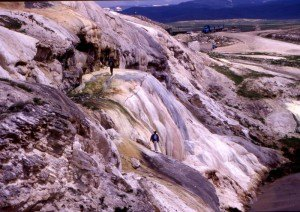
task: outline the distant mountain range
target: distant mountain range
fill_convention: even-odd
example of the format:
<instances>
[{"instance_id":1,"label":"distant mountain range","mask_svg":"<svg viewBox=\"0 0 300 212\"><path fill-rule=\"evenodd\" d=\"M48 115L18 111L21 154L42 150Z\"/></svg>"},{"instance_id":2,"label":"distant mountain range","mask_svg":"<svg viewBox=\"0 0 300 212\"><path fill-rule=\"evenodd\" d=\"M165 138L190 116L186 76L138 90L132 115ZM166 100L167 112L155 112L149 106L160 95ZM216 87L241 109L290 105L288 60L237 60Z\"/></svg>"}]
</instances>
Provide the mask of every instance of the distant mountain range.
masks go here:
<instances>
[{"instance_id":1,"label":"distant mountain range","mask_svg":"<svg viewBox=\"0 0 300 212\"><path fill-rule=\"evenodd\" d=\"M187 2L175 5L156 7L133 7L125 10L121 13L132 15L142 15L156 21L165 22L171 22L189 20L200 20L229 19L243 18L256 19L300 19L300 0L209 0L195 0Z\"/></svg>"}]
</instances>

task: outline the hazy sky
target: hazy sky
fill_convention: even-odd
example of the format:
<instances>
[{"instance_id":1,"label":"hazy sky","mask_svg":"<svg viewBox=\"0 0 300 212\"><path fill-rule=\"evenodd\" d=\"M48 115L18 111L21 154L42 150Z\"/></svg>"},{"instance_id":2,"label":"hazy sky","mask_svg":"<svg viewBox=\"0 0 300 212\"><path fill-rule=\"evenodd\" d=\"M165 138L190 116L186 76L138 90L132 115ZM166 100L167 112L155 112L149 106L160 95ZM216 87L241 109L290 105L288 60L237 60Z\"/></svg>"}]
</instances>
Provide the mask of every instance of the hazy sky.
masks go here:
<instances>
[{"instance_id":1,"label":"hazy sky","mask_svg":"<svg viewBox=\"0 0 300 212\"><path fill-rule=\"evenodd\" d=\"M98 4L103 7L114 7L119 6L124 7L141 6L158 5L162 5L177 4L181 2L189 1L191 0L133 0L129 1L97 1Z\"/></svg>"}]
</instances>

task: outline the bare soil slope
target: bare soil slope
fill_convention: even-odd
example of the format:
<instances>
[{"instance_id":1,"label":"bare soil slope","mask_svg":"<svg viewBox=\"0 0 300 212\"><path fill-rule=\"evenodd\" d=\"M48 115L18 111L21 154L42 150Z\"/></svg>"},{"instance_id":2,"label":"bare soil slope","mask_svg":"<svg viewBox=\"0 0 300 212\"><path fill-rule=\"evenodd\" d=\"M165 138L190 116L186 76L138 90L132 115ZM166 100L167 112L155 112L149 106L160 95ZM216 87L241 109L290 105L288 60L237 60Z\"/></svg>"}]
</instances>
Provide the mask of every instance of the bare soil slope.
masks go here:
<instances>
[{"instance_id":1,"label":"bare soil slope","mask_svg":"<svg viewBox=\"0 0 300 212\"><path fill-rule=\"evenodd\" d=\"M258 31L253 32L237 33L221 32L217 33L218 35L233 38L239 40L240 42L233 45L219 48L218 47L215 51L219 53L242 53L257 52L261 52L274 53L284 55L300 55L300 45L289 43L288 43L281 41L269 39L258 36Z\"/></svg>"}]
</instances>

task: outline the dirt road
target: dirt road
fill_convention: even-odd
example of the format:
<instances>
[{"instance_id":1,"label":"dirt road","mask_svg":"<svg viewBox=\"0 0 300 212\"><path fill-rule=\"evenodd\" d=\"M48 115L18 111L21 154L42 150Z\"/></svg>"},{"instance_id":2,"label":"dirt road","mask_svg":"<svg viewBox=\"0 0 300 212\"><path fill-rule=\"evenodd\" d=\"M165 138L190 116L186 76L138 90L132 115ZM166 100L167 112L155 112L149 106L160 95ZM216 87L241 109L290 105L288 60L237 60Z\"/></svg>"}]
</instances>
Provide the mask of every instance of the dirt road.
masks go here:
<instances>
[{"instance_id":1,"label":"dirt road","mask_svg":"<svg viewBox=\"0 0 300 212\"><path fill-rule=\"evenodd\" d=\"M273 53L283 55L300 55L300 45L269 39L261 37L256 34L261 33L261 31L257 31L253 32L232 33L228 32L220 32L216 33L217 35L232 38L241 41L237 43L230 46L216 48L215 52L222 53L239 53L260 52Z\"/></svg>"}]
</instances>

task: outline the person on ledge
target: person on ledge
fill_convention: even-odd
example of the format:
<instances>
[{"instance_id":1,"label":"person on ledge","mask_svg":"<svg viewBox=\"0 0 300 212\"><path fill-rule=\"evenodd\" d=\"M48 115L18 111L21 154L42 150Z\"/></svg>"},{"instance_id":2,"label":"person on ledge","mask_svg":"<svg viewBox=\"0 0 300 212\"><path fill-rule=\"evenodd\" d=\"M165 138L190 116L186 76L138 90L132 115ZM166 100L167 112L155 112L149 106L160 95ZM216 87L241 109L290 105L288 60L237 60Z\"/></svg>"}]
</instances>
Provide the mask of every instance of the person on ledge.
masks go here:
<instances>
[{"instance_id":1,"label":"person on ledge","mask_svg":"<svg viewBox=\"0 0 300 212\"><path fill-rule=\"evenodd\" d=\"M155 130L151 136L150 141L152 141L154 144L155 152L158 152L158 149L159 137L156 131Z\"/></svg>"},{"instance_id":2,"label":"person on ledge","mask_svg":"<svg viewBox=\"0 0 300 212\"><path fill-rule=\"evenodd\" d=\"M113 69L115 65L115 61L114 61L113 57L110 57L108 61L108 65L110 68L110 72L112 76L113 74Z\"/></svg>"}]
</instances>

